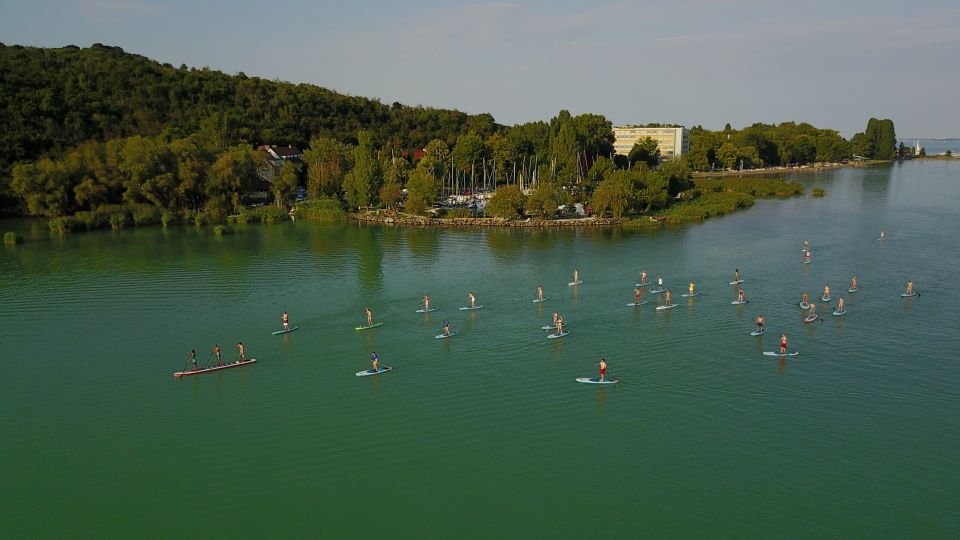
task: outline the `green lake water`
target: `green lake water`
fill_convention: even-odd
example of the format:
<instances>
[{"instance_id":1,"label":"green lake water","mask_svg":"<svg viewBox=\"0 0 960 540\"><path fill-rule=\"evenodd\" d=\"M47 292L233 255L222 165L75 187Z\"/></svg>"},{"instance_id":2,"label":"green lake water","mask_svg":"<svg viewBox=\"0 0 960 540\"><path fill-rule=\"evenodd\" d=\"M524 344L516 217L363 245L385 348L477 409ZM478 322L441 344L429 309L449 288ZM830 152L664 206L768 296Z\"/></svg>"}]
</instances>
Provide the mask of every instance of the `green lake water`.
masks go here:
<instances>
[{"instance_id":1,"label":"green lake water","mask_svg":"<svg viewBox=\"0 0 960 540\"><path fill-rule=\"evenodd\" d=\"M207 228L145 228L51 237L40 222L0 221L0 230L19 230L27 242L0 250L0 349L5 370L0 385L0 537L235 537L420 538L775 537L896 538L960 536L960 374L956 356L960 315L954 289L960 263L960 163L917 162L796 177L809 188L824 187L827 196L761 200L749 210L698 224L651 233L620 230L442 230L292 223L250 227L219 239ZM258 364L175 381L191 347L204 362L217 342L231 359L239 339ZM797 303L803 290L817 297L825 284L847 299L847 314L804 326ZM663 313L653 307L628 308L641 269L664 279L681 305ZM620 384L606 387L575 384L575 377L594 376L601 355ZM800 356L783 361L763 355L784 331ZM564 316L571 334L551 341L541 329L555 309ZM357 377L374 349L393 371L377 377ZM731 280L739 267L750 304L734 307ZM366 305L384 326L357 333ZM273 337L285 309L300 331ZM485 308L473 313L457 310L472 289ZM445 317L460 334L450 340L434 340ZM768 335L749 337L756 314L767 317ZM414 314L425 291L439 312ZM679 297L691 278L703 294L691 301ZM913 279L921 297L899 298L907 279ZM811 241L813 264L801 265L802 240ZM548 300L541 306L530 303L539 284ZM852 275L859 277L860 293L845 294ZM585 283L567 287L576 267Z\"/></svg>"}]
</instances>

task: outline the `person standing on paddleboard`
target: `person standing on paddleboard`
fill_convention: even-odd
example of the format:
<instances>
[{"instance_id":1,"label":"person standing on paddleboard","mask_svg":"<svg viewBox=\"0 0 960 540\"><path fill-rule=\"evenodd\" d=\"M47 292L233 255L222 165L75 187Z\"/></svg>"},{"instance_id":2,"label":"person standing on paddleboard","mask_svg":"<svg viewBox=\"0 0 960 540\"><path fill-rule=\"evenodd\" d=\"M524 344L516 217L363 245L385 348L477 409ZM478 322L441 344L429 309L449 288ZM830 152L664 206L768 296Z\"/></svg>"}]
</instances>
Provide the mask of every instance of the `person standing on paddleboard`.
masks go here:
<instances>
[{"instance_id":1,"label":"person standing on paddleboard","mask_svg":"<svg viewBox=\"0 0 960 540\"><path fill-rule=\"evenodd\" d=\"M647 285L647 274L645 271L641 271L641 286L643 286Z\"/></svg>"},{"instance_id":2,"label":"person standing on paddleboard","mask_svg":"<svg viewBox=\"0 0 960 540\"><path fill-rule=\"evenodd\" d=\"M801 302L804 306L805 305L809 306L809 295L806 291L802 294L802 298Z\"/></svg>"},{"instance_id":3,"label":"person standing on paddleboard","mask_svg":"<svg viewBox=\"0 0 960 540\"><path fill-rule=\"evenodd\" d=\"M913 284L912 280L909 280L906 285L906 290L905 294L910 295L914 294L913 293Z\"/></svg>"},{"instance_id":4,"label":"person standing on paddleboard","mask_svg":"<svg viewBox=\"0 0 960 540\"><path fill-rule=\"evenodd\" d=\"M669 289L667 289L664 294L665 303L664 305L668 306L672 304L671 299L672 301L672 295Z\"/></svg>"},{"instance_id":5,"label":"person standing on paddleboard","mask_svg":"<svg viewBox=\"0 0 960 540\"><path fill-rule=\"evenodd\" d=\"M635 299L635 305L639 307L641 300L641 290L639 287L635 287L634 291Z\"/></svg>"},{"instance_id":6,"label":"person standing on paddleboard","mask_svg":"<svg viewBox=\"0 0 960 540\"><path fill-rule=\"evenodd\" d=\"M787 337L785 333L783 333L780 338L780 353L784 355L787 351Z\"/></svg>"},{"instance_id":7,"label":"person standing on paddleboard","mask_svg":"<svg viewBox=\"0 0 960 540\"><path fill-rule=\"evenodd\" d=\"M216 344L212 352L216 355L217 359L217 364L218 366L222 366L221 348L220 348L219 344Z\"/></svg>"},{"instance_id":8,"label":"person standing on paddleboard","mask_svg":"<svg viewBox=\"0 0 960 540\"><path fill-rule=\"evenodd\" d=\"M605 358L601 358L598 364L599 370L599 378L600 382L605 381L605 376L607 368L607 364L606 363Z\"/></svg>"},{"instance_id":9,"label":"person standing on paddleboard","mask_svg":"<svg viewBox=\"0 0 960 540\"><path fill-rule=\"evenodd\" d=\"M192 349L190 354L188 358L188 362L192 362L194 371L198 370L198 364L196 358L196 353L195 349Z\"/></svg>"},{"instance_id":10,"label":"person standing on paddleboard","mask_svg":"<svg viewBox=\"0 0 960 540\"><path fill-rule=\"evenodd\" d=\"M539 302L542 302L543 300L543 291L542 286L538 286L537 291L537 297Z\"/></svg>"},{"instance_id":11,"label":"person standing on paddleboard","mask_svg":"<svg viewBox=\"0 0 960 540\"><path fill-rule=\"evenodd\" d=\"M841 296L838 302L836 310L838 313L842 313L846 310L844 310L845 305L844 298Z\"/></svg>"},{"instance_id":12,"label":"person standing on paddleboard","mask_svg":"<svg viewBox=\"0 0 960 540\"><path fill-rule=\"evenodd\" d=\"M688 293L691 298L694 295L695 291L695 285L694 281L691 280L688 287Z\"/></svg>"},{"instance_id":13,"label":"person standing on paddleboard","mask_svg":"<svg viewBox=\"0 0 960 540\"><path fill-rule=\"evenodd\" d=\"M885 231L882 229L881 228L879 235L879 240L884 240L885 238Z\"/></svg>"},{"instance_id":14,"label":"person standing on paddleboard","mask_svg":"<svg viewBox=\"0 0 960 540\"><path fill-rule=\"evenodd\" d=\"M377 372L378 370L379 358L376 352L374 351L373 351L371 356L372 362L372 368L373 372Z\"/></svg>"},{"instance_id":15,"label":"person standing on paddleboard","mask_svg":"<svg viewBox=\"0 0 960 540\"><path fill-rule=\"evenodd\" d=\"M559 318L559 316L558 312L554 311L552 317L552 323L555 327L557 324L557 322Z\"/></svg>"},{"instance_id":16,"label":"person standing on paddleboard","mask_svg":"<svg viewBox=\"0 0 960 540\"><path fill-rule=\"evenodd\" d=\"M468 297L470 304L471 309L475 309L475 304L476 298L473 292L471 292L473 291L469 292Z\"/></svg>"},{"instance_id":17,"label":"person standing on paddleboard","mask_svg":"<svg viewBox=\"0 0 960 540\"><path fill-rule=\"evenodd\" d=\"M241 342L243 341L239 342L238 343L235 347L238 351L239 357L239 361L241 362L245 360L245 349L243 343Z\"/></svg>"},{"instance_id":18,"label":"person standing on paddleboard","mask_svg":"<svg viewBox=\"0 0 960 540\"><path fill-rule=\"evenodd\" d=\"M738 293L738 302L742 303L745 302L745 293L743 289L744 288L739 288Z\"/></svg>"},{"instance_id":19,"label":"person standing on paddleboard","mask_svg":"<svg viewBox=\"0 0 960 540\"><path fill-rule=\"evenodd\" d=\"M763 331L764 325L764 316L760 315L756 317L756 326L757 330L755 330L759 333Z\"/></svg>"},{"instance_id":20,"label":"person standing on paddleboard","mask_svg":"<svg viewBox=\"0 0 960 540\"><path fill-rule=\"evenodd\" d=\"M858 290L857 281L857 277L855 276L854 275L851 281L850 290L854 291Z\"/></svg>"},{"instance_id":21,"label":"person standing on paddleboard","mask_svg":"<svg viewBox=\"0 0 960 540\"><path fill-rule=\"evenodd\" d=\"M365 307L365 313L368 327L373 325L373 315L371 310L369 307Z\"/></svg>"},{"instance_id":22,"label":"person standing on paddleboard","mask_svg":"<svg viewBox=\"0 0 960 540\"><path fill-rule=\"evenodd\" d=\"M662 277L658 277L657 284L658 282L658 289L663 290L663 279Z\"/></svg>"},{"instance_id":23,"label":"person standing on paddleboard","mask_svg":"<svg viewBox=\"0 0 960 540\"><path fill-rule=\"evenodd\" d=\"M825 298L829 298L830 296L830 289L828 284L825 284L822 297Z\"/></svg>"},{"instance_id":24,"label":"person standing on paddleboard","mask_svg":"<svg viewBox=\"0 0 960 540\"><path fill-rule=\"evenodd\" d=\"M808 318L812 316L815 317L817 316L816 309L816 305L815 303L811 303L809 308L808 311Z\"/></svg>"},{"instance_id":25,"label":"person standing on paddleboard","mask_svg":"<svg viewBox=\"0 0 960 540\"><path fill-rule=\"evenodd\" d=\"M735 272L735 283L739 283L741 281L739 269L736 269Z\"/></svg>"},{"instance_id":26,"label":"person standing on paddleboard","mask_svg":"<svg viewBox=\"0 0 960 540\"><path fill-rule=\"evenodd\" d=\"M577 283L580 281L579 278L579 270L577 269L575 269L573 276L573 283Z\"/></svg>"},{"instance_id":27,"label":"person standing on paddleboard","mask_svg":"<svg viewBox=\"0 0 960 540\"><path fill-rule=\"evenodd\" d=\"M424 309L425 311L429 311L429 296L426 292L423 297Z\"/></svg>"},{"instance_id":28,"label":"person standing on paddleboard","mask_svg":"<svg viewBox=\"0 0 960 540\"><path fill-rule=\"evenodd\" d=\"M449 320L445 319L442 324L442 327L444 335L450 335L450 325Z\"/></svg>"},{"instance_id":29,"label":"person standing on paddleboard","mask_svg":"<svg viewBox=\"0 0 960 540\"><path fill-rule=\"evenodd\" d=\"M284 311L281 318L282 320L283 331L289 331L289 317L288 312Z\"/></svg>"},{"instance_id":30,"label":"person standing on paddleboard","mask_svg":"<svg viewBox=\"0 0 960 540\"><path fill-rule=\"evenodd\" d=\"M563 333L563 317L558 315L556 322L556 331L557 335L559 335Z\"/></svg>"}]
</instances>

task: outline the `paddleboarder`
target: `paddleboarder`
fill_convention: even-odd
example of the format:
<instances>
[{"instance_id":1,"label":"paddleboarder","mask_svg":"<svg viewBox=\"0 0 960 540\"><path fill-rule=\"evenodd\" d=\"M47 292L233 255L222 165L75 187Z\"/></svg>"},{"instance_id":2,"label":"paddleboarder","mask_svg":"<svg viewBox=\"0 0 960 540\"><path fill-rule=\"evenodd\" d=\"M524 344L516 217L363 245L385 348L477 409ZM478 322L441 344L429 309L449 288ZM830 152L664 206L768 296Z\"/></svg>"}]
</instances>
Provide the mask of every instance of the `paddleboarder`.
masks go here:
<instances>
[{"instance_id":1,"label":"paddleboarder","mask_svg":"<svg viewBox=\"0 0 960 540\"><path fill-rule=\"evenodd\" d=\"M537 298L539 302L543 302L543 291L542 286L538 286L537 291Z\"/></svg>"},{"instance_id":2,"label":"paddleboarder","mask_svg":"<svg viewBox=\"0 0 960 540\"><path fill-rule=\"evenodd\" d=\"M238 351L239 357L239 361L242 361L241 362L245 360L245 349L243 344L241 340L235 347Z\"/></svg>"},{"instance_id":3,"label":"paddleboarder","mask_svg":"<svg viewBox=\"0 0 960 540\"><path fill-rule=\"evenodd\" d=\"M371 310L369 307L365 307L365 313L367 322L367 326L373 326L373 315Z\"/></svg>"},{"instance_id":4,"label":"paddleboarder","mask_svg":"<svg viewBox=\"0 0 960 540\"><path fill-rule=\"evenodd\" d=\"M192 349L190 354L187 360L193 364L193 370L195 371L199 369L198 364L196 358L196 353L195 349Z\"/></svg>"},{"instance_id":5,"label":"paddleboarder","mask_svg":"<svg viewBox=\"0 0 960 540\"><path fill-rule=\"evenodd\" d=\"M822 297L825 299L829 299L830 297L830 289L828 284L825 284Z\"/></svg>"},{"instance_id":6,"label":"paddleboarder","mask_svg":"<svg viewBox=\"0 0 960 540\"><path fill-rule=\"evenodd\" d=\"M804 261L809 263L811 259L811 251L809 250L805 250L803 256L804 254L803 259Z\"/></svg>"},{"instance_id":7,"label":"paddleboarder","mask_svg":"<svg viewBox=\"0 0 960 540\"><path fill-rule=\"evenodd\" d=\"M639 287L635 287L634 291L635 299L635 306L639 306L641 301L641 290Z\"/></svg>"},{"instance_id":8,"label":"paddleboarder","mask_svg":"<svg viewBox=\"0 0 960 540\"><path fill-rule=\"evenodd\" d=\"M475 309L475 304L476 298L473 292L471 290L468 295L469 300L471 309Z\"/></svg>"},{"instance_id":9,"label":"paddleboarder","mask_svg":"<svg viewBox=\"0 0 960 540\"><path fill-rule=\"evenodd\" d=\"M855 277L854 275L851 281L850 290L854 291L858 290L857 279L856 275Z\"/></svg>"},{"instance_id":10,"label":"paddleboarder","mask_svg":"<svg viewBox=\"0 0 960 540\"><path fill-rule=\"evenodd\" d=\"M289 331L289 317L288 312L284 311L281 318L282 320L283 331Z\"/></svg>"},{"instance_id":11,"label":"paddleboarder","mask_svg":"<svg viewBox=\"0 0 960 540\"><path fill-rule=\"evenodd\" d=\"M913 293L913 284L912 280L908 280L908 281L906 285L906 289L905 294L910 295L914 294Z\"/></svg>"},{"instance_id":12,"label":"paddleboarder","mask_svg":"<svg viewBox=\"0 0 960 540\"><path fill-rule=\"evenodd\" d=\"M694 281L691 280L688 287L688 293L691 298L695 293L695 285Z\"/></svg>"},{"instance_id":13,"label":"paddleboarder","mask_svg":"<svg viewBox=\"0 0 960 540\"><path fill-rule=\"evenodd\" d=\"M816 309L816 305L817 304L813 303L809 305L808 313L808 317L813 316L817 316Z\"/></svg>"},{"instance_id":14,"label":"paddleboarder","mask_svg":"<svg viewBox=\"0 0 960 540\"><path fill-rule=\"evenodd\" d=\"M573 274L573 283L575 284L579 282L579 270L577 269L576 268Z\"/></svg>"},{"instance_id":15,"label":"paddleboarder","mask_svg":"<svg viewBox=\"0 0 960 540\"><path fill-rule=\"evenodd\" d=\"M743 289L744 288L739 288L738 293L738 302L742 303L745 302L745 293Z\"/></svg>"},{"instance_id":16,"label":"paddleboarder","mask_svg":"<svg viewBox=\"0 0 960 540\"><path fill-rule=\"evenodd\" d=\"M219 344L216 344L212 352L216 355L217 359L217 364L218 366L222 366L221 348L220 348Z\"/></svg>"},{"instance_id":17,"label":"paddleboarder","mask_svg":"<svg viewBox=\"0 0 960 540\"><path fill-rule=\"evenodd\" d=\"M374 350L371 355L372 365L372 369L375 374L378 370L379 358L376 352Z\"/></svg>"},{"instance_id":18,"label":"paddleboarder","mask_svg":"<svg viewBox=\"0 0 960 540\"><path fill-rule=\"evenodd\" d=\"M756 326L757 330L755 330L759 333L763 332L765 320L763 316L761 315L760 315L756 317Z\"/></svg>"},{"instance_id":19,"label":"paddleboarder","mask_svg":"<svg viewBox=\"0 0 960 540\"><path fill-rule=\"evenodd\" d=\"M780 338L780 353L784 355L787 351L787 336L784 332Z\"/></svg>"},{"instance_id":20,"label":"paddleboarder","mask_svg":"<svg viewBox=\"0 0 960 540\"><path fill-rule=\"evenodd\" d=\"M841 296L838 302L836 310L839 313L843 313L845 310L845 305L844 298Z\"/></svg>"},{"instance_id":21,"label":"paddleboarder","mask_svg":"<svg viewBox=\"0 0 960 540\"><path fill-rule=\"evenodd\" d=\"M552 317L552 325L556 326L560 317L559 316L558 312L554 311Z\"/></svg>"},{"instance_id":22,"label":"paddleboarder","mask_svg":"<svg viewBox=\"0 0 960 540\"><path fill-rule=\"evenodd\" d=\"M663 304L668 306L672 304L671 299L672 299L672 295L669 289L667 289L664 294L665 304Z\"/></svg>"},{"instance_id":23,"label":"paddleboarder","mask_svg":"<svg viewBox=\"0 0 960 540\"><path fill-rule=\"evenodd\" d=\"M809 242L808 240L804 240L803 243L803 251L809 251Z\"/></svg>"},{"instance_id":24,"label":"paddleboarder","mask_svg":"<svg viewBox=\"0 0 960 540\"><path fill-rule=\"evenodd\" d=\"M882 229L881 228L879 235L879 240L884 240L885 238L885 231Z\"/></svg>"},{"instance_id":25,"label":"paddleboarder","mask_svg":"<svg viewBox=\"0 0 960 540\"><path fill-rule=\"evenodd\" d=\"M556 330L557 335L559 335L563 333L563 317L558 315L556 322L556 324L557 332Z\"/></svg>"},{"instance_id":26,"label":"paddleboarder","mask_svg":"<svg viewBox=\"0 0 960 540\"><path fill-rule=\"evenodd\" d=\"M607 364L606 363L605 358L601 358L598 364L599 370L599 379L601 382L605 381L605 376L607 368Z\"/></svg>"},{"instance_id":27,"label":"paddleboarder","mask_svg":"<svg viewBox=\"0 0 960 540\"><path fill-rule=\"evenodd\" d=\"M658 277L657 284L658 282L658 289L663 290L663 281L662 277Z\"/></svg>"},{"instance_id":28,"label":"paddleboarder","mask_svg":"<svg viewBox=\"0 0 960 540\"><path fill-rule=\"evenodd\" d=\"M424 308L425 312L429 312L429 296L426 292L423 297Z\"/></svg>"},{"instance_id":29,"label":"paddleboarder","mask_svg":"<svg viewBox=\"0 0 960 540\"><path fill-rule=\"evenodd\" d=\"M641 271L641 280L640 285L643 286L647 285L647 274L645 271Z\"/></svg>"},{"instance_id":30,"label":"paddleboarder","mask_svg":"<svg viewBox=\"0 0 960 540\"><path fill-rule=\"evenodd\" d=\"M809 306L809 295L806 291L802 295L801 305Z\"/></svg>"},{"instance_id":31,"label":"paddleboarder","mask_svg":"<svg viewBox=\"0 0 960 540\"><path fill-rule=\"evenodd\" d=\"M446 335L450 335L450 325L449 320L445 319L442 324L443 333Z\"/></svg>"},{"instance_id":32,"label":"paddleboarder","mask_svg":"<svg viewBox=\"0 0 960 540\"><path fill-rule=\"evenodd\" d=\"M736 269L735 272L735 278L734 282L737 283L741 282L740 274L739 269Z\"/></svg>"}]
</instances>

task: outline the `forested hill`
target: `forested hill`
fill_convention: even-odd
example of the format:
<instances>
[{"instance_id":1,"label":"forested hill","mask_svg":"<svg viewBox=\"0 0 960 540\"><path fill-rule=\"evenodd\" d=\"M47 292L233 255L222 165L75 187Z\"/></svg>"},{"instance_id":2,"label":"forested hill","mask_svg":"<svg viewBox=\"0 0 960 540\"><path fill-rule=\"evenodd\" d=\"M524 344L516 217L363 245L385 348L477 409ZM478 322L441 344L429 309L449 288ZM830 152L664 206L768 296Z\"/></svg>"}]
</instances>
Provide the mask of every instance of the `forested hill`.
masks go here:
<instances>
[{"instance_id":1,"label":"forested hill","mask_svg":"<svg viewBox=\"0 0 960 540\"><path fill-rule=\"evenodd\" d=\"M252 143L292 144L304 149L312 137L324 136L355 143L358 128L371 130L376 144L407 148L423 148L431 139L440 138L452 146L458 135L473 130L485 137L496 129L491 114L469 115L458 111L384 104L374 99L349 96L308 84L294 84L183 66L178 68L98 43L90 47L38 48L0 44L0 157L0 178L7 179L14 161L32 161L50 151L64 150L89 140L106 140L135 135L152 136L167 132L172 137L185 136L198 130L203 121L215 121L229 128L237 138Z\"/></svg>"}]
</instances>

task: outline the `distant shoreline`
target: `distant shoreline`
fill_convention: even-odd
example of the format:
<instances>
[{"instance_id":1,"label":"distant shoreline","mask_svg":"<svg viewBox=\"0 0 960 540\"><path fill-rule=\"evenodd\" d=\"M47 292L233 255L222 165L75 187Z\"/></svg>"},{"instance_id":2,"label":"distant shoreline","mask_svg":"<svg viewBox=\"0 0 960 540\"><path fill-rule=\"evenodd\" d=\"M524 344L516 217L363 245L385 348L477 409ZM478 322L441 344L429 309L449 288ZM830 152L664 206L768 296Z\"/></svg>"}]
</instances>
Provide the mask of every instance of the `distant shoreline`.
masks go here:
<instances>
[{"instance_id":1,"label":"distant shoreline","mask_svg":"<svg viewBox=\"0 0 960 540\"><path fill-rule=\"evenodd\" d=\"M692 173L694 178L707 178L756 175L767 175L791 173L806 173L828 171L846 168L857 168L892 162L889 160L867 160L865 161L853 161L838 163L828 163L828 162L797 166L793 167L789 166L783 166L738 170L710 171L701 171Z\"/></svg>"}]
</instances>

